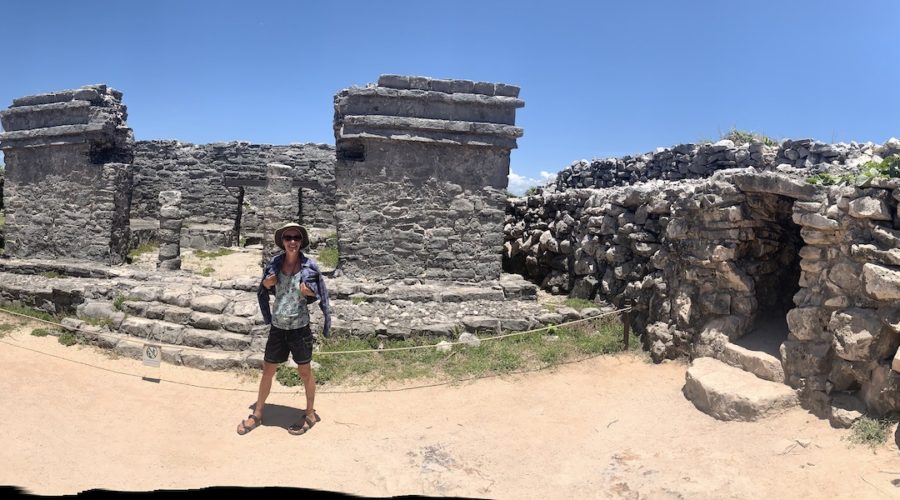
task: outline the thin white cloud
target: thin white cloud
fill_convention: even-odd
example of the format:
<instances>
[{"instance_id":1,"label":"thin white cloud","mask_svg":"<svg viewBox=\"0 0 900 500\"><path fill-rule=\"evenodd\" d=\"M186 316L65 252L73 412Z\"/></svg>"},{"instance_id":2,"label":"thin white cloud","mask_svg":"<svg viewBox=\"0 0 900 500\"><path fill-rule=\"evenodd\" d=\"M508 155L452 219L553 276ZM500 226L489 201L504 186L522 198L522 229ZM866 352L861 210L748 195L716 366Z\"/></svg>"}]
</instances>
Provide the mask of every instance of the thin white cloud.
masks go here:
<instances>
[{"instance_id":1,"label":"thin white cloud","mask_svg":"<svg viewBox=\"0 0 900 500\"><path fill-rule=\"evenodd\" d=\"M544 179L536 179L527 177L517 174L510 169L508 186L508 190L515 195L521 196L531 187L544 184L546 182L547 176L545 176L546 172L541 172L541 174Z\"/></svg>"}]
</instances>

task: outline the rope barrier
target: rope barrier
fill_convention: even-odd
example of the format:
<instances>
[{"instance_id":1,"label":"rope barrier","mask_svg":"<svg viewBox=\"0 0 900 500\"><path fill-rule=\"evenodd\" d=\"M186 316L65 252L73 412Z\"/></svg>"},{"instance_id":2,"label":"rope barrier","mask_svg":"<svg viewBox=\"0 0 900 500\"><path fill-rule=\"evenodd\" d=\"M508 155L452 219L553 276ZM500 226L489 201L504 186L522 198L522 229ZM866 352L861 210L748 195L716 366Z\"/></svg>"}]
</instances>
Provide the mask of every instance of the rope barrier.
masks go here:
<instances>
[{"instance_id":1,"label":"rope barrier","mask_svg":"<svg viewBox=\"0 0 900 500\"><path fill-rule=\"evenodd\" d=\"M567 327L574 324L601 319L605 317L615 315L632 310L631 306L623 308L598 315L562 323L555 325L550 325L534 329L481 338L478 341L488 341L529 334L551 329ZM404 351L422 349L432 349L439 346L468 345L468 342L462 341L448 342L442 344L430 344L418 346L409 346L377 349L334 351L314 351L320 355L374 353L381 352ZM99 332L90 332L74 327L68 327L58 323L16 312L0 307L1 312L56 326L68 330L74 330L84 335L93 337L97 336ZM209 352L209 349L170 344L165 344L177 349ZM135 337L142 340L155 341L150 338Z\"/></svg>"},{"instance_id":2,"label":"rope barrier","mask_svg":"<svg viewBox=\"0 0 900 500\"><path fill-rule=\"evenodd\" d=\"M421 388L432 387L499 376L499 374L487 374L485 375L394 389L377 389L334 391L322 390L317 387L317 392L328 394L380 392L396 392ZM633 307L626 307L617 310L590 317L563 323L559 325L550 325L540 328L520 332L516 332L484 338L479 340L495 340L557 328L592 320L600 319L624 312L630 311ZM115 374L144 379L144 375L135 374L91 364L0 340L0 344L4 344L17 348ZM172 384L202 389L238 392L256 393L258 389L249 389L208 386L186 382L159 378L153 380ZM438 344L384 349L316 352L318 354L345 354L368 353L426 348L436 348ZM16 312L0 307L0 312L38 322L56 326L68 330L72 329L59 323ZM529 373L542 370L549 367L539 367L537 368L509 372L509 374L516 374ZM270 391L274 394L299 394L300 389L289 391ZM596 357L601 354L595 355L563 363L568 364L582 361ZM464 342L454 342L442 345L466 344ZM94 336L95 332L84 332Z\"/></svg>"}]
</instances>

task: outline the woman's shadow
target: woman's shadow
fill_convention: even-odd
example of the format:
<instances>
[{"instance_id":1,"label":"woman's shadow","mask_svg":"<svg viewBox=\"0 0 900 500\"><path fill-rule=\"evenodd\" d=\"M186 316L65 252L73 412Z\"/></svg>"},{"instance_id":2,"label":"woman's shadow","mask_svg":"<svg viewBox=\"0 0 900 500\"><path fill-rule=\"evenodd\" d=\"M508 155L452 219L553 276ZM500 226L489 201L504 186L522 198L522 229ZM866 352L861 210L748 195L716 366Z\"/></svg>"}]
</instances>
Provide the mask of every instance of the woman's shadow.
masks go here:
<instances>
[{"instance_id":1,"label":"woman's shadow","mask_svg":"<svg viewBox=\"0 0 900 500\"><path fill-rule=\"evenodd\" d=\"M280 427L286 430L292 425L303 419L305 415L305 411L297 408L282 405L266 403L264 412L262 426L273 426ZM255 411L256 403L254 402L249 407L251 412Z\"/></svg>"}]
</instances>

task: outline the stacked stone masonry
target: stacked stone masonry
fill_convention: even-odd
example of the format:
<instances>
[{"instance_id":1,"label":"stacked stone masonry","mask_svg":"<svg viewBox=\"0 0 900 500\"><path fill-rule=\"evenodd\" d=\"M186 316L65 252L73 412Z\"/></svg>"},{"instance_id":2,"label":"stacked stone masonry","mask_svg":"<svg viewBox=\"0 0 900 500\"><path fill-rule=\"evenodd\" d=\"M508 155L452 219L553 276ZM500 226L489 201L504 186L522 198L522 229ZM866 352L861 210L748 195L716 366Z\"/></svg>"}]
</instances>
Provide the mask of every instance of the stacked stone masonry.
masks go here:
<instances>
[{"instance_id":1,"label":"stacked stone masonry","mask_svg":"<svg viewBox=\"0 0 900 500\"><path fill-rule=\"evenodd\" d=\"M759 142L736 144L729 139L710 144L685 144L667 148L660 148L654 152L641 155L606 159L578 160L557 174L555 181L544 190L550 192L576 188L599 188L629 185L654 179L669 180L696 179L707 178L717 171L724 169L753 167L761 170L783 165L804 169L811 175L822 172L838 173L851 170L868 161L875 155L872 144L826 144L809 139L784 141L776 147ZM889 142L883 146L882 154L886 156L896 149L900 144Z\"/></svg>"},{"instance_id":2,"label":"stacked stone masonry","mask_svg":"<svg viewBox=\"0 0 900 500\"><path fill-rule=\"evenodd\" d=\"M132 182L133 139L131 130L126 125L127 113L119 92L104 85L94 85L75 89L15 99L7 110L0 112L0 121L5 131L0 136L0 148L3 152L6 170L4 196L5 220L5 254L17 257L71 257L115 263L123 262L128 250L129 216Z\"/></svg>"},{"instance_id":3,"label":"stacked stone masonry","mask_svg":"<svg viewBox=\"0 0 900 500\"><path fill-rule=\"evenodd\" d=\"M514 126L516 109L525 105L517 97L519 88L502 84L383 75L377 85L343 90L335 96L336 177L338 242L342 269L350 277L431 279L457 281L482 281L500 278L502 231L510 151L523 131Z\"/></svg>"},{"instance_id":4,"label":"stacked stone masonry","mask_svg":"<svg viewBox=\"0 0 900 500\"><path fill-rule=\"evenodd\" d=\"M158 267L162 269L176 270L181 268L180 245L183 220L180 208L181 196L181 191L161 191L159 195L160 212L158 240L159 238Z\"/></svg>"},{"instance_id":5,"label":"stacked stone masonry","mask_svg":"<svg viewBox=\"0 0 900 500\"><path fill-rule=\"evenodd\" d=\"M259 212L263 206L267 163L280 163L290 167L290 176L293 180L307 182L310 187L297 188L292 191L291 218L298 218L311 227L334 228L334 149L331 145L311 144L283 146L234 142L199 145L165 140L137 141L135 148L135 181L132 214L135 218L155 219L159 213L158 196L161 191L180 189L183 194L182 208L186 224L211 224L232 227L240 217L240 230L242 234L262 232ZM241 181L257 181L257 186L225 187L226 179Z\"/></svg>"},{"instance_id":6,"label":"stacked stone masonry","mask_svg":"<svg viewBox=\"0 0 900 500\"><path fill-rule=\"evenodd\" d=\"M635 325L655 361L685 355L714 356L759 323L775 318L787 318L789 333L780 350L785 382L801 391L804 401L821 412L837 411L829 403L885 414L900 410L900 358L894 361L900 342L900 318L895 299L900 298L900 225L898 179L872 179L860 186L814 186L805 180L814 173L855 172L863 163L900 153L900 141L892 140L883 145L823 145L810 141L786 141L778 149L763 147L763 157L784 163L715 170L710 178L690 180L650 180L606 189L559 189L559 183L538 195L509 200L503 260L506 269L539 281L545 290L620 305L633 304L637 310ZM748 145L728 148L726 158Z\"/></svg>"}]
</instances>

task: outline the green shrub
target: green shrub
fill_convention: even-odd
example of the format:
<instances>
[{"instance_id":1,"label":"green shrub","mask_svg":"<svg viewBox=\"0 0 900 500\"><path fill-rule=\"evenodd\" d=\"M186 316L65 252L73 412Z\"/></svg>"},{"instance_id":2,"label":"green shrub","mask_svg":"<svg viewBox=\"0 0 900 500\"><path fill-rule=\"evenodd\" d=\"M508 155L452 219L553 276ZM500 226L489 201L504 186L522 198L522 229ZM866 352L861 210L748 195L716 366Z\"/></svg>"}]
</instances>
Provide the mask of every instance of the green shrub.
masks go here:
<instances>
[{"instance_id":1,"label":"green shrub","mask_svg":"<svg viewBox=\"0 0 900 500\"><path fill-rule=\"evenodd\" d=\"M861 445L867 446L874 449L882 445L887 440L888 430L891 424L888 420L881 420L868 417L862 417L854 422L851 427L848 439L851 443Z\"/></svg>"},{"instance_id":2,"label":"green shrub","mask_svg":"<svg viewBox=\"0 0 900 500\"><path fill-rule=\"evenodd\" d=\"M44 328L37 328L32 330L31 335L33 336L40 337L44 337L48 335L49 334L49 330Z\"/></svg>"},{"instance_id":3,"label":"green shrub","mask_svg":"<svg viewBox=\"0 0 900 500\"><path fill-rule=\"evenodd\" d=\"M293 387L302 384L302 379L300 378L296 368L289 367L284 363L277 368L276 377L277 381L284 386L289 387Z\"/></svg>"},{"instance_id":4,"label":"green shrub","mask_svg":"<svg viewBox=\"0 0 900 500\"><path fill-rule=\"evenodd\" d=\"M77 343L77 338L73 333L69 332L64 332L59 336L58 341L61 344L68 347L73 345Z\"/></svg>"}]
</instances>

